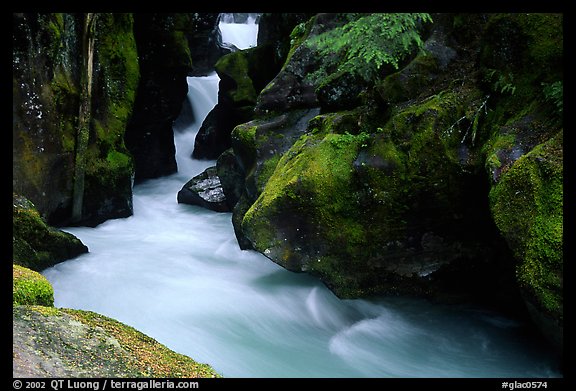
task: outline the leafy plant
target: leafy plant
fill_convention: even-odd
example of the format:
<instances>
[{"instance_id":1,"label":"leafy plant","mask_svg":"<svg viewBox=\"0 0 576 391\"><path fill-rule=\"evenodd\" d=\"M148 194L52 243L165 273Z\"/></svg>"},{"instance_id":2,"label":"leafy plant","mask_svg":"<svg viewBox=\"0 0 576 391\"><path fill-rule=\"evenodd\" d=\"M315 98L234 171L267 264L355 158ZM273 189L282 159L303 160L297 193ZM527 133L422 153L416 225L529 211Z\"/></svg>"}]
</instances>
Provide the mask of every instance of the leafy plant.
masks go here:
<instances>
[{"instance_id":1,"label":"leafy plant","mask_svg":"<svg viewBox=\"0 0 576 391\"><path fill-rule=\"evenodd\" d=\"M517 87L513 84L514 78L513 74L509 73L506 75L495 69L490 69L485 76L485 80L490 83L493 91L502 94L507 94L514 95Z\"/></svg>"},{"instance_id":2,"label":"leafy plant","mask_svg":"<svg viewBox=\"0 0 576 391\"><path fill-rule=\"evenodd\" d=\"M428 13L376 13L365 16L359 16L343 26L330 30L312 38L308 41L308 45L316 49L323 60L322 65L319 70L309 75L310 79L317 80L330 74L330 69L336 68L339 73L348 72L360 76L366 80L376 77L379 70L384 64L388 64L398 69L400 62L416 49L423 45L418 29L423 23L433 21Z\"/></svg>"},{"instance_id":3,"label":"leafy plant","mask_svg":"<svg viewBox=\"0 0 576 391\"><path fill-rule=\"evenodd\" d=\"M553 104L556 109L558 114L561 116L563 112L563 81L557 81L553 83L542 83L543 91L545 100Z\"/></svg>"}]
</instances>

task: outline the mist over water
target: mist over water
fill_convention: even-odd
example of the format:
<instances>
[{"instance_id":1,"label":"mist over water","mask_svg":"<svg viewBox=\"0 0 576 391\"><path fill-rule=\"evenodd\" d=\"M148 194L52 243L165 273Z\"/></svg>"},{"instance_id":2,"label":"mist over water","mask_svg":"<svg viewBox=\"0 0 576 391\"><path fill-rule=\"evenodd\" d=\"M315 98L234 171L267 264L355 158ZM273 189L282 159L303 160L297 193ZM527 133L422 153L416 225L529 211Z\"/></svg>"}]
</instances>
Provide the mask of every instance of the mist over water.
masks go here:
<instances>
[{"instance_id":1,"label":"mist over water","mask_svg":"<svg viewBox=\"0 0 576 391\"><path fill-rule=\"evenodd\" d=\"M203 119L216 102L218 77L212 75L204 78L189 78L189 97L197 120L187 130L175 133L179 172L171 176L145 182L134 187L134 216L122 219L110 220L94 228L75 227L64 229L80 238L89 248L89 253L47 269L43 273L54 286L56 306L94 311L109 316L134 327L174 350L208 364L225 377L557 377L555 357L525 333L525 325L481 308L431 304L424 300L401 298L383 298L371 300L340 300L314 277L287 271L258 253L239 249L232 227L230 213L217 213L194 206L176 203L177 193L185 182L216 162L191 160L194 137Z\"/></svg>"}]
</instances>

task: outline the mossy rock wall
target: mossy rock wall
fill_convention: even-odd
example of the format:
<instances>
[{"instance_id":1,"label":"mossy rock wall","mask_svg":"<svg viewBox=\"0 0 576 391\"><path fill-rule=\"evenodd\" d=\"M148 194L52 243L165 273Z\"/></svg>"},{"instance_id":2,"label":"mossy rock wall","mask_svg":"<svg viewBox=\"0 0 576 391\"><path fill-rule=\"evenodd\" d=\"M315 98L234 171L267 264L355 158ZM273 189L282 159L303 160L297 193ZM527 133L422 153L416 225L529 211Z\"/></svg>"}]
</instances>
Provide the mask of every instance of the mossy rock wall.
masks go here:
<instances>
[{"instance_id":1,"label":"mossy rock wall","mask_svg":"<svg viewBox=\"0 0 576 391\"><path fill-rule=\"evenodd\" d=\"M82 66L82 30L83 16L79 14L13 14L14 27L13 34L13 187L15 191L30 198L51 225L68 225L70 221L75 151L80 99L80 70ZM85 158L86 185L81 223L95 225L109 218L126 217L132 213L131 180L133 171L132 160L123 142L126 124L132 111L139 74L138 60L133 33L132 14L97 14L96 21L93 87L89 142Z\"/></svg>"},{"instance_id":2,"label":"mossy rock wall","mask_svg":"<svg viewBox=\"0 0 576 391\"><path fill-rule=\"evenodd\" d=\"M425 294L476 292L475 298L527 315L526 306L538 324L562 322L558 304L562 294L561 258L546 262L534 247L528 251L526 238L534 237L533 243L546 243L548 256L556 257L561 244L557 193L551 200L542 198L540 204L528 203L528 210L553 209L555 218L529 217L539 223L521 221L529 237L512 228L515 223L497 216L517 190L509 173L518 173L532 193L536 160L554 173L552 188L563 177L557 166L540 162L542 150L561 150L562 141L555 136L560 130L562 76L562 16L553 14L477 14L435 15L422 49L407 65L372 82L355 101L327 103L317 86L306 82L306 73L316 70L322 61L306 43L308 38L338 24L330 16L318 15L295 27L290 37L292 44L281 71L258 95L254 120L237 126L232 133L232 149L244 178L244 192L234 209L233 220L240 246L256 249L288 269L316 274L339 295L354 297L380 292L397 292ZM298 127L284 121L297 111L317 109L320 115L304 118ZM541 224L552 224L550 234L544 235ZM538 146L553 138L554 148Z\"/></svg>"},{"instance_id":3,"label":"mossy rock wall","mask_svg":"<svg viewBox=\"0 0 576 391\"><path fill-rule=\"evenodd\" d=\"M483 147L485 155L485 169L492 186L489 197L492 215L497 226L512 252L516 275L515 279L531 316L542 332L560 352L563 348L563 136L562 111L563 59L563 16L559 14L494 14L488 21L480 48L479 67L483 76L484 88L492 94L492 109L488 114L485 124L489 138Z\"/></svg>"},{"instance_id":4,"label":"mossy rock wall","mask_svg":"<svg viewBox=\"0 0 576 391\"><path fill-rule=\"evenodd\" d=\"M490 200L495 222L510 246L518 263L516 269L517 280L525 298L537 318L542 318L540 322L545 323L544 332L553 340L557 347L562 348L563 310L563 143L562 132L544 143L540 144L517 160L501 177L498 183L494 185L490 193Z\"/></svg>"}]
</instances>

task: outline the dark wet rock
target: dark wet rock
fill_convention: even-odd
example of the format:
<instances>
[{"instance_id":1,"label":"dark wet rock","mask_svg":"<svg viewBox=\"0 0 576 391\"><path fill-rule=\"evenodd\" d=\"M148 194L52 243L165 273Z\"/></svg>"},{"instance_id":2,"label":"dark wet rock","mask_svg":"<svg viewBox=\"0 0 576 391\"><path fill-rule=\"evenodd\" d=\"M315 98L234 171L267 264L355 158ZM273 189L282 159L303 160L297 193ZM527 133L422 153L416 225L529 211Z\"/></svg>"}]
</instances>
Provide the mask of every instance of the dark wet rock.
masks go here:
<instances>
[{"instance_id":1,"label":"dark wet rock","mask_svg":"<svg viewBox=\"0 0 576 391\"><path fill-rule=\"evenodd\" d=\"M227 204L232 211L242 195L244 186L244 176L237 159L232 149L230 148L218 157L216 167L218 176L220 179L223 191L225 195Z\"/></svg>"},{"instance_id":2,"label":"dark wet rock","mask_svg":"<svg viewBox=\"0 0 576 391\"><path fill-rule=\"evenodd\" d=\"M218 25L220 13L195 13L190 15L191 22L187 27L185 32L189 45L192 65L189 76L204 76L208 75L214 71L214 66L220 57L232 51L222 45L221 34Z\"/></svg>"},{"instance_id":3,"label":"dark wet rock","mask_svg":"<svg viewBox=\"0 0 576 391\"><path fill-rule=\"evenodd\" d=\"M88 252L88 248L75 236L48 225L40 215L31 202L24 197L14 194L13 199L13 251L12 256L14 264L26 267L36 271L41 271L55 264Z\"/></svg>"},{"instance_id":4,"label":"dark wet rock","mask_svg":"<svg viewBox=\"0 0 576 391\"><path fill-rule=\"evenodd\" d=\"M182 104L187 95L188 87L186 78L191 70L192 64L188 42L184 33L190 24L190 14L138 14L134 16L134 33L138 49L141 76L132 117L127 127L125 139L126 145L134 158L135 170L134 183L171 174L177 171L172 125L179 115Z\"/></svg>"},{"instance_id":5,"label":"dark wet rock","mask_svg":"<svg viewBox=\"0 0 576 391\"><path fill-rule=\"evenodd\" d=\"M207 168L204 172L196 176L186 183L178 193L177 199L178 203L182 203L201 206L214 211L221 212L230 212L231 210L228 205L226 199L220 180L218 176L216 166Z\"/></svg>"}]
</instances>

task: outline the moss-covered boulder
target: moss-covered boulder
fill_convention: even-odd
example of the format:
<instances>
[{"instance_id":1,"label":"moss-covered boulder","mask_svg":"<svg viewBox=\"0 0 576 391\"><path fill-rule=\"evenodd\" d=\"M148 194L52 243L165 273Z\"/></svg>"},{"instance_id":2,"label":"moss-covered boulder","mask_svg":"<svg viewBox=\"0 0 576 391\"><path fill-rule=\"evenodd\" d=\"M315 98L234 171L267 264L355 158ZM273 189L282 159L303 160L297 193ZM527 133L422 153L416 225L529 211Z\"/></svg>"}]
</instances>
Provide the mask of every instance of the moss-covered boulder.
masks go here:
<instances>
[{"instance_id":1,"label":"moss-covered boulder","mask_svg":"<svg viewBox=\"0 0 576 391\"><path fill-rule=\"evenodd\" d=\"M13 186L15 191L26 196L34 202L42 216L52 225L67 225L71 223L74 174L76 161L78 123L81 100L81 72L84 66L82 48L84 14L24 14L14 13L13 18ZM124 145L125 127L131 113L139 75L138 60L132 27L133 23L131 14L96 14L94 26L94 60L91 110L87 148L83 155L85 182L81 218L74 223L95 225L109 218L126 217L132 213L131 181L132 175L132 160Z\"/></svg>"},{"instance_id":2,"label":"moss-covered boulder","mask_svg":"<svg viewBox=\"0 0 576 391\"><path fill-rule=\"evenodd\" d=\"M562 345L563 315L563 133L559 132L556 136L541 144L519 158L499 179L498 183L491 189L490 196L491 207L495 222L508 243L518 261L516 276L524 297L533 316L546 335L561 349Z\"/></svg>"},{"instance_id":3,"label":"moss-covered boulder","mask_svg":"<svg viewBox=\"0 0 576 391\"><path fill-rule=\"evenodd\" d=\"M53 306L54 302L54 293L51 285L46 278L39 273L27 268L13 264L13 305L28 305Z\"/></svg>"},{"instance_id":4,"label":"moss-covered boulder","mask_svg":"<svg viewBox=\"0 0 576 391\"><path fill-rule=\"evenodd\" d=\"M77 256L88 251L87 247L77 238L73 235L47 225L32 203L24 197L14 194L13 199L13 263L38 271L42 270L57 263Z\"/></svg>"},{"instance_id":5,"label":"moss-covered boulder","mask_svg":"<svg viewBox=\"0 0 576 391\"><path fill-rule=\"evenodd\" d=\"M92 312L41 306L18 305L13 308L13 378L30 377L38 378L53 377L80 378L84 377L97 378L103 377L126 378L179 378L220 377L209 365L197 363L190 358L172 351L162 344L130 327L112 319Z\"/></svg>"},{"instance_id":6,"label":"moss-covered boulder","mask_svg":"<svg viewBox=\"0 0 576 391\"><path fill-rule=\"evenodd\" d=\"M276 117L255 120L236 126L231 135L233 151L238 164L230 167L237 170L236 178L241 177L243 183L234 185L243 189L239 200L234 208L232 221L238 241L243 249L253 247L245 237L241 226L244 215L250 206L262 192L268 180L272 174L280 158L302 135L306 133L308 121L320 113L318 108L308 110L295 110Z\"/></svg>"},{"instance_id":7,"label":"moss-covered boulder","mask_svg":"<svg viewBox=\"0 0 576 391\"><path fill-rule=\"evenodd\" d=\"M290 270L310 272L319 275L338 295L357 296L377 292L402 292L425 293L430 290L434 273L455 261L468 266L486 261L491 251L482 250L482 244L493 239L486 199L487 187L478 168L481 160L478 146L474 147L473 123L484 101L478 90L464 88L456 91L446 91L408 106L398 106L390 119L377 128L366 109L321 115L308 122L307 130L274 165L266 181L253 189L260 195L242 218L241 229L253 247ZM485 234L477 234L479 227L486 227ZM242 127L237 127L234 132L239 134ZM458 120L470 116L466 122Z\"/></svg>"}]
</instances>

